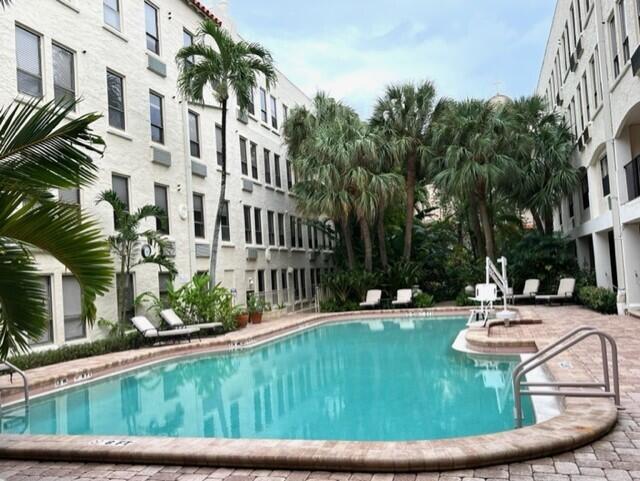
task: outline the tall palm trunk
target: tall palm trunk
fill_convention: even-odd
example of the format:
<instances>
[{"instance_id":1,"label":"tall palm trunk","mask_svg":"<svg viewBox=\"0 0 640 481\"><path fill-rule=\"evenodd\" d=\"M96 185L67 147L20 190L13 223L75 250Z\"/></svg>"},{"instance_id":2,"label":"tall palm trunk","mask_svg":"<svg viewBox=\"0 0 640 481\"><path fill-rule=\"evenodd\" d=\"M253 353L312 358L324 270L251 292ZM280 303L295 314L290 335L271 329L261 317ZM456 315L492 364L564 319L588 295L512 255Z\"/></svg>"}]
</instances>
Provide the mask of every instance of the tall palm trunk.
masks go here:
<instances>
[{"instance_id":1,"label":"tall palm trunk","mask_svg":"<svg viewBox=\"0 0 640 481\"><path fill-rule=\"evenodd\" d=\"M217 257L219 241L219 236L221 221L226 195L227 167L227 147L226 136L227 124L228 98L221 101L222 107L221 132L222 140L222 163L220 189L218 205L215 219L212 243L211 252L209 272L210 276L210 289L214 288L216 284L216 277Z\"/></svg>"},{"instance_id":2,"label":"tall palm trunk","mask_svg":"<svg viewBox=\"0 0 640 481\"><path fill-rule=\"evenodd\" d=\"M474 192L472 193L468 209L469 221L475 242L472 242L476 249L476 254L481 258L486 257L486 250L484 238L478 216L479 214L477 207L478 205L478 199Z\"/></svg>"},{"instance_id":3,"label":"tall palm trunk","mask_svg":"<svg viewBox=\"0 0 640 481\"><path fill-rule=\"evenodd\" d=\"M544 228L544 233L547 234L552 234L554 229L553 222L553 214L551 210L547 209L543 214Z\"/></svg>"},{"instance_id":4,"label":"tall palm trunk","mask_svg":"<svg viewBox=\"0 0 640 481\"><path fill-rule=\"evenodd\" d=\"M407 193L406 204L405 230L404 235L404 240L403 257L408 260L411 258L412 244L412 236L414 215L416 176L417 153L411 153L407 161L406 188Z\"/></svg>"},{"instance_id":5,"label":"tall palm trunk","mask_svg":"<svg viewBox=\"0 0 640 481\"><path fill-rule=\"evenodd\" d=\"M388 258L386 246L386 241L384 219L384 213L382 209L377 218L376 227L378 244L380 257L380 261L383 268L388 268Z\"/></svg>"},{"instance_id":6,"label":"tall palm trunk","mask_svg":"<svg viewBox=\"0 0 640 481\"><path fill-rule=\"evenodd\" d=\"M364 251L365 269L368 272L372 272L373 268L373 254L371 234L369 226L367 221L364 216L359 216L359 222L361 231L361 235L364 247Z\"/></svg>"},{"instance_id":7,"label":"tall palm trunk","mask_svg":"<svg viewBox=\"0 0 640 481\"><path fill-rule=\"evenodd\" d=\"M340 225L342 230L343 236L343 240L345 247L347 255L347 262L348 266L351 270L355 268L355 256L353 246L353 242L350 222L348 218L341 220Z\"/></svg>"},{"instance_id":8,"label":"tall palm trunk","mask_svg":"<svg viewBox=\"0 0 640 481\"><path fill-rule=\"evenodd\" d=\"M485 195L482 194L478 196L478 206L481 225L484 237L484 241L486 249L486 255L493 260L495 259L495 244L492 224Z\"/></svg>"},{"instance_id":9,"label":"tall palm trunk","mask_svg":"<svg viewBox=\"0 0 640 481\"><path fill-rule=\"evenodd\" d=\"M536 225L536 227L541 234L545 234L545 228L544 223L540 216L535 210L531 210L531 213L534 221Z\"/></svg>"}]
</instances>

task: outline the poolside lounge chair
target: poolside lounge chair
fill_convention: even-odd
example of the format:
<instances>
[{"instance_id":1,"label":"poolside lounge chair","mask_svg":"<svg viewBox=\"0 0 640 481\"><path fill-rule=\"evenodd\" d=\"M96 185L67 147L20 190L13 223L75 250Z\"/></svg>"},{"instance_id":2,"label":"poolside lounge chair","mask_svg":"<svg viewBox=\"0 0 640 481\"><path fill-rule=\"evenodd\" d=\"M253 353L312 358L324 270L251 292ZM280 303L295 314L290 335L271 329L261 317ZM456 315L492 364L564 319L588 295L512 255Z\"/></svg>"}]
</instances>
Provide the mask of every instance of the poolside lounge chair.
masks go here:
<instances>
[{"instance_id":1,"label":"poolside lounge chair","mask_svg":"<svg viewBox=\"0 0 640 481\"><path fill-rule=\"evenodd\" d=\"M413 294L411 289L399 289L397 292L396 299L392 301L392 306L406 306L411 305L412 301Z\"/></svg>"},{"instance_id":2,"label":"poolside lounge chair","mask_svg":"<svg viewBox=\"0 0 640 481\"><path fill-rule=\"evenodd\" d=\"M547 295L541 295L535 296L535 302L541 301L550 304L555 301L562 303L567 300L571 300L574 294L576 282L574 278L562 278L560 282L558 289L557 294Z\"/></svg>"},{"instance_id":3,"label":"poolside lounge chair","mask_svg":"<svg viewBox=\"0 0 640 481\"><path fill-rule=\"evenodd\" d=\"M367 292L365 301L360 303L360 307L375 307L379 305L381 301L382 291L380 290L368 290Z\"/></svg>"},{"instance_id":4,"label":"poolside lounge chair","mask_svg":"<svg viewBox=\"0 0 640 481\"><path fill-rule=\"evenodd\" d=\"M510 296L511 299L514 304L520 300L530 300L534 301L538 293L540 283L539 279L528 279L525 283L522 294L514 294Z\"/></svg>"},{"instance_id":5,"label":"poolside lounge chair","mask_svg":"<svg viewBox=\"0 0 640 481\"><path fill-rule=\"evenodd\" d=\"M196 328L200 330L209 330L218 329L223 327L222 323L217 322L207 323L202 323L188 326L184 324L181 318L177 315L173 309L166 309L160 312L161 318L169 325L171 329L175 329Z\"/></svg>"},{"instance_id":6,"label":"poolside lounge chair","mask_svg":"<svg viewBox=\"0 0 640 481\"><path fill-rule=\"evenodd\" d=\"M149 339L153 343L158 340L168 339L172 339L175 341L181 338L187 338L190 343L192 334L195 334L199 332L199 328L186 327L182 329L159 330L144 316L136 316L130 319L131 321L136 328L145 339Z\"/></svg>"}]
</instances>

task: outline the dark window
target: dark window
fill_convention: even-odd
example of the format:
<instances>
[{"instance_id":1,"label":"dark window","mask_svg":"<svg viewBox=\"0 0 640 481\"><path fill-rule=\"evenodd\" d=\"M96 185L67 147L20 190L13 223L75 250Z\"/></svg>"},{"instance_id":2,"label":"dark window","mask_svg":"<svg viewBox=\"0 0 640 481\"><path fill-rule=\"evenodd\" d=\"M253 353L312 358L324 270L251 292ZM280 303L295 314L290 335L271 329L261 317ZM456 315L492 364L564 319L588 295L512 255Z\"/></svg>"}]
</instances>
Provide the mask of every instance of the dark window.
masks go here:
<instances>
[{"instance_id":1,"label":"dark window","mask_svg":"<svg viewBox=\"0 0 640 481\"><path fill-rule=\"evenodd\" d=\"M161 233L167 235L171 232L169 231L168 212L168 188L163 185L155 184L154 188L155 206L161 208L164 212L164 216L160 217L156 217L156 230Z\"/></svg>"},{"instance_id":2,"label":"dark window","mask_svg":"<svg viewBox=\"0 0 640 481\"><path fill-rule=\"evenodd\" d=\"M258 245L262 245L263 241L262 236L261 210L260 208L254 208L254 212L255 234L255 243Z\"/></svg>"},{"instance_id":3,"label":"dark window","mask_svg":"<svg viewBox=\"0 0 640 481\"><path fill-rule=\"evenodd\" d=\"M308 224L307 227L308 246L307 244L308 249L312 249L313 247L312 227L312 226Z\"/></svg>"},{"instance_id":4,"label":"dark window","mask_svg":"<svg viewBox=\"0 0 640 481\"><path fill-rule=\"evenodd\" d=\"M623 60L625 64L628 61L630 57L629 40L627 30L626 17L625 4L625 0L618 0L618 15L620 27L620 35L623 53Z\"/></svg>"},{"instance_id":5,"label":"dark window","mask_svg":"<svg viewBox=\"0 0 640 481\"><path fill-rule=\"evenodd\" d=\"M41 335L38 339L32 339L28 342L32 345L49 343L53 342L53 326L52 305L51 284L51 280L49 276L42 276L40 278L44 295L44 308L46 315L46 319L45 328Z\"/></svg>"},{"instance_id":6,"label":"dark window","mask_svg":"<svg viewBox=\"0 0 640 481\"><path fill-rule=\"evenodd\" d=\"M620 73L620 65L618 52L617 35L616 25L615 20L615 16L612 16L609 22L610 38L611 56L613 63L613 68L614 78L617 78Z\"/></svg>"},{"instance_id":7,"label":"dark window","mask_svg":"<svg viewBox=\"0 0 640 481\"><path fill-rule=\"evenodd\" d=\"M628 201L632 200L640 196L640 171L639 167L640 161L640 155L630 162L625 166L626 184L627 182Z\"/></svg>"},{"instance_id":8,"label":"dark window","mask_svg":"<svg viewBox=\"0 0 640 481\"><path fill-rule=\"evenodd\" d=\"M313 232L314 239L314 243L315 249L317 249L319 248L318 235L318 228L316 227L314 227Z\"/></svg>"},{"instance_id":9,"label":"dark window","mask_svg":"<svg viewBox=\"0 0 640 481\"><path fill-rule=\"evenodd\" d=\"M608 166L608 160L606 156L600 160L600 164L602 180L603 196L606 196L610 194L610 184Z\"/></svg>"},{"instance_id":10,"label":"dark window","mask_svg":"<svg viewBox=\"0 0 640 481\"><path fill-rule=\"evenodd\" d=\"M257 145L251 141L250 146L251 165L252 177L257 180L258 178L258 170L257 149Z\"/></svg>"},{"instance_id":11,"label":"dark window","mask_svg":"<svg viewBox=\"0 0 640 481\"><path fill-rule=\"evenodd\" d=\"M193 211L194 229L194 233L195 237L200 238L205 238L204 208L204 196L200 194L193 193Z\"/></svg>"},{"instance_id":12,"label":"dark window","mask_svg":"<svg viewBox=\"0 0 640 481\"><path fill-rule=\"evenodd\" d=\"M200 150L199 127L199 115L189 110L189 128L190 150L190 156L198 158L200 157Z\"/></svg>"},{"instance_id":13,"label":"dark window","mask_svg":"<svg viewBox=\"0 0 640 481\"><path fill-rule=\"evenodd\" d=\"M264 294L265 288L265 274L264 270L258 270L257 272L258 286L258 291L260 294Z\"/></svg>"},{"instance_id":14,"label":"dark window","mask_svg":"<svg viewBox=\"0 0 640 481\"><path fill-rule=\"evenodd\" d=\"M164 143L163 107L163 101L161 96L155 93L150 91L149 97L150 107L150 115L151 137L152 141L159 143Z\"/></svg>"},{"instance_id":15,"label":"dark window","mask_svg":"<svg viewBox=\"0 0 640 481\"><path fill-rule=\"evenodd\" d=\"M304 248L303 244L302 223L302 219L297 218L297 246L300 248Z\"/></svg>"},{"instance_id":16,"label":"dark window","mask_svg":"<svg viewBox=\"0 0 640 481\"><path fill-rule=\"evenodd\" d=\"M265 183L270 184L271 184L271 173L270 156L270 152L267 148L263 150L264 164L264 173Z\"/></svg>"},{"instance_id":17,"label":"dark window","mask_svg":"<svg viewBox=\"0 0 640 481\"><path fill-rule=\"evenodd\" d=\"M251 88L249 94L249 98L248 111L251 115L255 115L255 107L254 94L254 90L255 89Z\"/></svg>"},{"instance_id":18,"label":"dark window","mask_svg":"<svg viewBox=\"0 0 640 481\"><path fill-rule=\"evenodd\" d=\"M276 154L274 154L274 166L275 180L275 184L277 188L281 188L282 184L281 175L280 156Z\"/></svg>"},{"instance_id":19,"label":"dark window","mask_svg":"<svg viewBox=\"0 0 640 481\"><path fill-rule=\"evenodd\" d=\"M222 207L221 218L221 239L224 241L230 241L230 230L229 207L229 202L225 201Z\"/></svg>"},{"instance_id":20,"label":"dark window","mask_svg":"<svg viewBox=\"0 0 640 481\"><path fill-rule=\"evenodd\" d=\"M272 293L272 299L271 301L274 305L278 304L278 272L276 269L272 269L270 272L271 289Z\"/></svg>"},{"instance_id":21,"label":"dark window","mask_svg":"<svg viewBox=\"0 0 640 481\"><path fill-rule=\"evenodd\" d=\"M301 268L300 273L300 278L301 296L303 299L307 299L306 284L306 270Z\"/></svg>"},{"instance_id":22,"label":"dark window","mask_svg":"<svg viewBox=\"0 0 640 481\"><path fill-rule=\"evenodd\" d=\"M251 213L251 206L243 206L244 219L245 239L246 244L252 244L252 236Z\"/></svg>"},{"instance_id":23,"label":"dark window","mask_svg":"<svg viewBox=\"0 0 640 481\"><path fill-rule=\"evenodd\" d=\"M86 337L86 326L82 314L82 298L80 285L76 278L72 276L65 275L62 278L63 304L65 341L67 341Z\"/></svg>"},{"instance_id":24,"label":"dark window","mask_svg":"<svg viewBox=\"0 0 640 481\"><path fill-rule=\"evenodd\" d=\"M56 101L71 101L75 100L75 76L74 53L67 49L54 43L52 47L53 65L54 87L54 96Z\"/></svg>"},{"instance_id":25,"label":"dark window","mask_svg":"<svg viewBox=\"0 0 640 481\"><path fill-rule=\"evenodd\" d=\"M160 47L158 25L158 9L153 5L145 1L145 21L146 41L147 49L156 54L160 54Z\"/></svg>"},{"instance_id":26,"label":"dark window","mask_svg":"<svg viewBox=\"0 0 640 481\"><path fill-rule=\"evenodd\" d=\"M273 128L277 129L278 127L277 106L276 98L273 96L270 97L271 101L271 123Z\"/></svg>"},{"instance_id":27,"label":"dark window","mask_svg":"<svg viewBox=\"0 0 640 481\"><path fill-rule=\"evenodd\" d=\"M310 271L310 281L311 299L315 298L316 290L316 269L311 268Z\"/></svg>"},{"instance_id":28,"label":"dark window","mask_svg":"<svg viewBox=\"0 0 640 481\"><path fill-rule=\"evenodd\" d=\"M278 218L278 245L284 248L285 244L285 229L284 214L280 213L279 212L277 216Z\"/></svg>"},{"instance_id":29,"label":"dark window","mask_svg":"<svg viewBox=\"0 0 640 481\"><path fill-rule=\"evenodd\" d=\"M117 30L121 30L120 9L119 0L103 0L103 17L104 23L116 29Z\"/></svg>"},{"instance_id":30,"label":"dark window","mask_svg":"<svg viewBox=\"0 0 640 481\"><path fill-rule=\"evenodd\" d=\"M163 307L168 307L169 305L168 292L169 294L169 285L171 284L172 280L171 274L164 272L159 272L158 275L159 297L161 301Z\"/></svg>"},{"instance_id":31,"label":"dark window","mask_svg":"<svg viewBox=\"0 0 640 481\"><path fill-rule=\"evenodd\" d=\"M126 177L114 174L112 176L112 189L116 194L125 207L125 209L128 213L130 211L129 204L129 187L128 183L129 179ZM114 213L114 226L117 230L118 225L115 212Z\"/></svg>"},{"instance_id":32,"label":"dark window","mask_svg":"<svg viewBox=\"0 0 640 481\"><path fill-rule=\"evenodd\" d=\"M194 41L193 33L192 35L188 30L183 30L183 47L188 47L192 45L193 45ZM185 60L185 61L188 67L192 66L195 62L195 57L191 57Z\"/></svg>"},{"instance_id":33,"label":"dark window","mask_svg":"<svg viewBox=\"0 0 640 481\"><path fill-rule=\"evenodd\" d=\"M300 293L298 273L298 269L294 269L293 273L294 291L294 300L297 301L300 299Z\"/></svg>"},{"instance_id":34,"label":"dark window","mask_svg":"<svg viewBox=\"0 0 640 481\"><path fill-rule=\"evenodd\" d=\"M282 269L281 272L281 288L283 291L283 298L284 302L288 302L288 284L287 269Z\"/></svg>"},{"instance_id":35,"label":"dark window","mask_svg":"<svg viewBox=\"0 0 640 481\"><path fill-rule=\"evenodd\" d=\"M291 242L290 247L295 248L296 246L296 221L295 217L291 216L289 217L290 221L290 240Z\"/></svg>"},{"instance_id":36,"label":"dark window","mask_svg":"<svg viewBox=\"0 0 640 481\"><path fill-rule=\"evenodd\" d=\"M108 106L109 125L116 128L124 130L125 128L125 114L124 91L124 81L123 77L110 71L107 71Z\"/></svg>"},{"instance_id":37,"label":"dark window","mask_svg":"<svg viewBox=\"0 0 640 481\"><path fill-rule=\"evenodd\" d=\"M292 188L293 184L292 173L291 164L289 160L290 159L286 159L286 166L287 182L287 186L289 190Z\"/></svg>"},{"instance_id":38,"label":"dark window","mask_svg":"<svg viewBox=\"0 0 640 481\"><path fill-rule=\"evenodd\" d=\"M275 223L274 212L270 211L267 211L268 231L268 245L273 246L275 245Z\"/></svg>"},{"instance_id":39,"label":"dark window","mask_svg":"<svg viewBox=\"0 0 640 481\"><path fill-rule=\"evenodd\" d=\"M268 119L267 105L267 101L266 92L264 88L260 88L260 98L261 114L261 118L264 123L267 123Z\"/></svg>"},{"instance_id":40,"label":"dark window","mask_svg":"<svg viewBox=\"0 0 640 481\"><path fill-rule=\"evenodd\" d=\"M569 218L573 218L574 216L574 207L573 194L569 196L568 200Z\"/></svg>"},{"instance_id":41,"label":"dark window","mask_svg":"<svg viewBox=\"0 0 640 481\"><path fill-rule=\"evenodd\" d=\"M58 197L60 201L69 204L80 205L80 188L71 188L69 189L60 189Z\"/></svg>"},{"instance_id":42,"label":"dark window","mask_svg":"<svg viewBox=\"0 0 640 481\"><path fill-rule=\"evenodd\" d=\"M222 167L223 164L223 135L222 127L217 124L215 128L216 140L216 148L217 164Z\"/></svg>"},{"instance_id":43,"label":"dark window","mask_svg":"<svg viewBox=\"0 0 640 481\"><path fill-rule=\"evenodd\" d=\"M585 173L581 180L581 189L582 201L583 209L585 209L589 208L590 203L589 194L588 175Z\"/></svg>"},{"instance_id":44,"label":"dark window","mask_svg":"<svg viewBox=\"0 0 640 481\"><path fill-rule=\"evenodd\" d=\"M241 136L239 140L240 142L240 149L241 167L241 171L243 175L248 175L248 171L247 148L247 140L242 137Z\"/></svg>"},{"instance_id":45,"label":"dark window","mask_svg":"<svg viewBox=\"0 0 640 481\"><path fill-rule=\"evenodd\" d=\"M41 49L40 44L41 40L39 36L23 28L16 26L16 46L17 74L18 92L37 97L41 97L43 92L42 85Z\"/></svg>"}]
</instances>

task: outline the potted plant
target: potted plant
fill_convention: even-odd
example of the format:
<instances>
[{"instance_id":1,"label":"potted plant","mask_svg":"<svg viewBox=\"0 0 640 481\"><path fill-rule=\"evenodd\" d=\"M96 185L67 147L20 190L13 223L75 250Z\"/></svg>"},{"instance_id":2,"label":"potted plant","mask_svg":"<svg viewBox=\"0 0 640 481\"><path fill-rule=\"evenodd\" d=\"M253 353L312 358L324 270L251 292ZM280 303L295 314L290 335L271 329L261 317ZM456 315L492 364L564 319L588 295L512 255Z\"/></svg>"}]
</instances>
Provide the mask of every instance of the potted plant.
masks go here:
<instances>
[{"instance_id":1,"label":"potted plant","mask_svg":"<svg viewBox=\"0 0 640 481\"><path fill-rule=\"evenodd\" d=\"M247 309L249 313L249 319L251 323L257 324L262 322L263 313L267 307L266 301L262 298L258 296L253 295L248 298L247 303Z\"/></svg>"},{"instance_id":2,"label":"potted plant","mask_svg":"<svg viewBox=\"0 0 640 481\"><path fill-rule=\"evenodd\" d=\"M248 310L243 307L245 306L236 306L234 309L236 323L238 329L245 328L248 324L250 316Z\"/></svg>"}]
</instances>

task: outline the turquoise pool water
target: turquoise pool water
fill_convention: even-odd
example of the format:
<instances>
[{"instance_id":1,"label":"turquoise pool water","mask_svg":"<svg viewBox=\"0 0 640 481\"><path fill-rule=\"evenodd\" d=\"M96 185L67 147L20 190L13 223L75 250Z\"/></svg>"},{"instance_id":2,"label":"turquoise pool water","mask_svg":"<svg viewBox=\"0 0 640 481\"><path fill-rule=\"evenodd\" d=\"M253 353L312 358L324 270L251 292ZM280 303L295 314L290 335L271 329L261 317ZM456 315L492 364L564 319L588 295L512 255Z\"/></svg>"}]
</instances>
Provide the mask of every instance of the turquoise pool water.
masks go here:
<instances>
[{"instance_id":1,"label":"turquoise pool water","mask_svg":"<svg viewBox=\"0 0 640 481\"><path fill-rule=\"evenodd\" d=\"M474 359L452 350L451 345L466 319L450 318L409 318L352 322L322 326L246 351L225 355L212 355L175 361L140 369L32 400L27 417L21 407L4 412L0 422L2 432L48 434L136 435L193 437L269 438L345 440L401 440L434 439L496 432L513 428L513 399L509 375L517 358L496 358ZM525 407L529 424L534 419L528 399Z\"/></svg>"}]
</instances>

